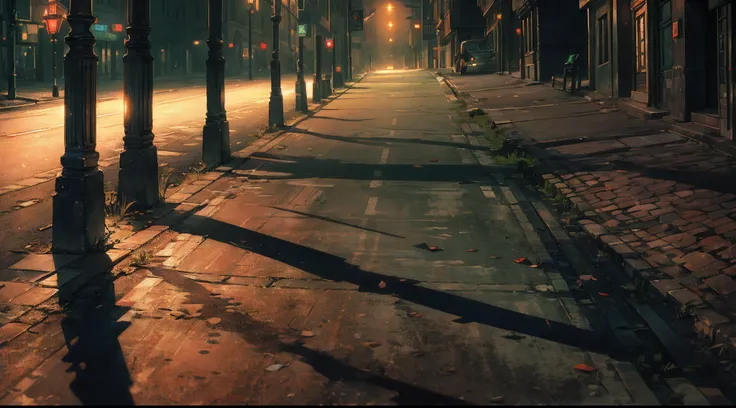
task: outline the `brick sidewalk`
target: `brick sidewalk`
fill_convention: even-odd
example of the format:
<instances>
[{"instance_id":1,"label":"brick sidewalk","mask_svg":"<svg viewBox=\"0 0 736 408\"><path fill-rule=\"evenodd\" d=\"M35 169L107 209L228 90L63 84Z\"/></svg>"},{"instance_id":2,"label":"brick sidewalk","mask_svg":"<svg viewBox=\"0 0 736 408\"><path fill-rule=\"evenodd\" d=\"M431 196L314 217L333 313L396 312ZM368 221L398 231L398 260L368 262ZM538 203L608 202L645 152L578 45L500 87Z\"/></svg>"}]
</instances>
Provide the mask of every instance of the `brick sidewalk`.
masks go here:
<instances>
[{"instance_id":1,"label":"brick sidewalk","mask_svg":"<svg viewBox=\"0 0 736 408\"><path fill-rule=\"evenodd\" d=\"M500 108L502 101L492 105L471 95L475 101L465 98L469 106L487 109L491 118L514 131L525 149L542 162L534 171L535 175L568 201L583 216L579 223L622 263L627 273L641 285L675 305L683 315L693 316L696 332L718 345L726 345L732 357L736 357L736 217L736 187L730 179L736 175L736 161L731 156L678 134L666 131L667 125L655 120L644 121L628 117L616 108L616 101L595 101L579 104L564 93L542 86L509 89L507 93L523 97L514 100L519 108ZM527 109L531 104L555 101L543 109ZM500 89L491 94L501 100ZM502 78L488 77L500 85ZM554 115L545 114L545 110L554 110Z\"/></svg>"}]
</instances>

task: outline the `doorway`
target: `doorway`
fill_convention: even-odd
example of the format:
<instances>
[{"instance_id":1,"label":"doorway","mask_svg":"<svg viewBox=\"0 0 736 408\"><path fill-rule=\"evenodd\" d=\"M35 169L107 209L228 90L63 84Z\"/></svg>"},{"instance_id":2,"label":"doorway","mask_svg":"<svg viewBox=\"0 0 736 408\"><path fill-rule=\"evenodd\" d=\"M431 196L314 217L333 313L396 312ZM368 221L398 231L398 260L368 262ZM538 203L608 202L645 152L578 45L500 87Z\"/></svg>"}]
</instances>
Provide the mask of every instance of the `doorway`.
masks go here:
<instances>
[{"instance_id":1,"label":"doorway","mask_svg":"<svg viewBox=\"0 0 736 408\"><path fill-rule=\"evenodd\" d=\"M658 39L659 45L657 51L658 56L657 89L655 104L658 108L667 109L667 102L671 87L672 81L673 50L672 27L672 7L671 0L665 0L659 3L658 12L658 30L659 28Z\"/></svg>"},{"instance_id":2,"label":"doorway","mask_svg":"<svg viewBox=\"0 0 736 408\"><path fill-rule=\"evenodd\" d=\"M732 108L733 104L732 99L733 94L732 83L732 75L733 59L731 34L732 30L732 8L730 3L716 9L717 61L718 74L717 97L719 125L720 135L731 139L733 138L732 127Z\"/></svg>"},{"instance_id":3,"label":"doorway","mask_svg":"<svg viewBox=\"0 0 736 408\"><path fill-rule=\"evenodd\" d=\"M634 19L634 56L635 64L634 81L632 95L633 100L645 104L649 103L649 80L648 76L649 68L649 58L648 53L649 49L648 22L648 17L647 2L645 1L633 11Z\"/></svg>"}]
</instances>

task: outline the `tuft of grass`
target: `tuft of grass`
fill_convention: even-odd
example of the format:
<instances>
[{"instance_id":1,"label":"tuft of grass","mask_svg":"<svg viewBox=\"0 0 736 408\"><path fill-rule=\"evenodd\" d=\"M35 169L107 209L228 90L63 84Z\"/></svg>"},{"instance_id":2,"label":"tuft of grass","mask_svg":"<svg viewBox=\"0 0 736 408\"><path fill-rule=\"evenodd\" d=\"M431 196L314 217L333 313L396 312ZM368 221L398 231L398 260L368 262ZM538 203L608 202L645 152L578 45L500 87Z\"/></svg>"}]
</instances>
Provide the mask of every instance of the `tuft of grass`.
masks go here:
<instances>
[{"instance_id":1,"label":"tuft of grass","mask_svg":"<svg viewBox=\"0 0 736 408\"><path fill-rule=\"evenodd\" d=\"M121 241L117 240L111 240L113 233L106 225L104 235L97 240L94 244L95 251L100 252L106 252L114 247L118 243Z\"/></svg>"},{"instance_id":2,"label":"tuft of grass","mask_svg":"<svg viewBox=\"0 0 736 408\"><path fill-rule=\"evenodd\" d=\"M126 200L119 197L116 191L109 191L105 193L105 214L114 226L122 220L133 213L132 208L136 201L128 202Z\"/></svg>"},{"instance_id":3,"label":"tuft of grass","mask_svg":"<svg viewBox=\"0 0 736 408\"><path fill-rule=\"evenodd\" d=\"M513 152L509 153L505 156L501 155L495 157L494 160L499 164L517 164L515 165L523 164L529 166L533 166L536 162L534 158L527 156L523 151L515 150Z\"/></svg>"},{"instance_id":4,"label":"tuft of grass","mask_svg":"<svg viewBox=\"0 0 736 408\"><path fill-rule=\"evenodd\" d=\"M159 182L158 186L159 192L159 201L163 203L166 199L166 193L169 186L169 182L174 172L172 168L162 168L159 177Z\"/></svg>"},{"instance_id":5,"label":"tuft of grass","mask_svg":"<svg viewBox=\"0 0 736 408\"><path fill-rule=\"evenodd\" d=\"M202 176L207 173L207 168L205 163L200 162L195 165L190 167L188 171L185 175L184 181L181 183L192 182L196 181Z\"/></svg>"},{"instance_id":6,"label":"tuft of grass","mask_svg":"<svg viewBox=\"0 0 736 408\"><path fill-rule=\"evenodd\" d=\"M145 266L150 263L150 262L153 257L152 251L141 250L133 254L130 265L132 266L141 267Z\"/></svg>"}]
</instances>

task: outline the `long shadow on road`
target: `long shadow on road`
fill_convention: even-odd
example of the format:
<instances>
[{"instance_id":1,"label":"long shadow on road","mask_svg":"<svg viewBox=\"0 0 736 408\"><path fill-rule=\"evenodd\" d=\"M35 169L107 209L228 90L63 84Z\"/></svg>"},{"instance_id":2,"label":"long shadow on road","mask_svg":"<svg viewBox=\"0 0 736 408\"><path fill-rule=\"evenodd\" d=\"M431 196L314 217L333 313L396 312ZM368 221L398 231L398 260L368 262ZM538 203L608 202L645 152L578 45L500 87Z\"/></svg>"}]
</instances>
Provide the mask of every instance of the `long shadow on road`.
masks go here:
<instances>
[{"instance_id":1,"label":"long shadow on road","mask_svg":"<svg viewBox=\"0 0 736 408\"><path fill-rule=\"evenodd\" d=\"M216 220L195 215L176 228L178 232L204 236L226 244L230 242L241 242L244 249L278 261L319 277L337 282L348 282L358 286L360 291L390 295L458 317L457 323L469 323L474 322L539 338L594 352L613 356L618 354L609 336L601 332L585 330L563 323L550 321L437 290L419 286L411 282L401 282L401 277L367 271L348 263L344 259L331 254ZM378 284L382 281L386 283L385 288L381 289Z\"/></svg>"}]
</instances>

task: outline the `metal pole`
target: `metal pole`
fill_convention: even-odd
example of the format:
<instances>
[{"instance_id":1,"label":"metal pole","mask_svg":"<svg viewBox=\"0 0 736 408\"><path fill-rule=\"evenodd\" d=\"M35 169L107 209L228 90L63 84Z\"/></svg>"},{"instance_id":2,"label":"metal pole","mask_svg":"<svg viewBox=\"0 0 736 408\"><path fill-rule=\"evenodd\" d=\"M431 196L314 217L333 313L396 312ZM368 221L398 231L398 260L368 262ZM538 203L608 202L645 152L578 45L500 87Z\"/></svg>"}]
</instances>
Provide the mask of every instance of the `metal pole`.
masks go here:
<instances>
[{"instance_id":1,"label":"metal pole","mask_svg":"<svg viewBox=\"0 0 736 408\"><path fill-rule=\"evenodd\" d=\"M158 170L157 150L154 141L152 112L153 108L153 60L149 35L151 31L151 21L150 0L127 0L126 10L128 39L125 43L126 52L123 59L123 80L125 111L124 116L124 145L120 157L118 196L121 204L134 202L137 209L146 209L159 204Z\"/></svg>"},{"instance_id":2,"label":"metal pole","mask_svg":"<svg viewBox=\"0 0 736 408\"><path fill-rule=\"evenodd\" d=\"M52 51L52 75L53 79L52 92L52 97L59 97L59 89L57 83L57 64L56 60L57 58L56 43L57 41L56 34L54 34L51 39Z\"/></svg>"},{"instance_id":3,"label":"metal pole","mask_svg":"<svg viewBox=\"0 0 736 408\"><path fill-rule=\"evenodd\" d=\"M333 40L332 57L332 88L333 90L339 87L337 69L336 51L337 49L337 35L335 35Z\"/></svg>"},{"instance_id":4,"label":"metal pole","mask_svg":"<svg viewBox=\"0 0 736 408\"><path fill-rule=\"evenodd\" d=\"M103 175L98 166L99 154L96 150L97 65L98 59L94 52L95 38L89 29L96 20L93 15L92 0L73 0L70 4L68 20L71 30L65 39L69 49L64 59L65 69L65 105L64 134L65 150L61 159L62 169L61 176L56 179L53 200L52 252L81 254L94 251L104 251L105 213L105 200Z\"/></svg>"},{"instance_id":5,"label":"metal pole","mask_svg":"<svg viewBox=\"0 0 736 408\"><path fill-rule=\"evenodd\" d=\"M8 16L9 22L7 43L8 49L7 55L8 59L8 99L15 99L16 97L17 78L16 69L16 53L17 31L17 0L9 0L8 10L9 12Z\"/></svg>"},{"instance_id":6,"label":"metal pole","mask_svg":"<svg viewBox=\"0 0 736 408\"><path fill-rule=\"evenodd\" d=\"M304 47L304 38L300 34L298 37L297 66L297 78L295 86L296 90L296 110L304 113L308 112L308 104L305 80L304 77L304 55L303 51ZM301 11L298 10L297 21L301 24Z\"/></svg>"},{"instance_id":7,"label":"metal pole","mask_svg":"<svg viewBox=\"0 0 736 408\"><path fill-rule=\"evenodd\" d=\"M248 51L249 65L248 72L249 80L253 79L252 67L253 61L252 38L252 19L254 12L253 6L251 6L249 11L248 24L248 37L249 35L248 44Z\"/></svg>"},{"instance_id":8,"label":"metal pole","mask_svg":"<svg viewBox=\"0 0 736 408\"><path fill-rule=\"evenodd\" d=\"M352 31L349 25L348 26L347 34L348 44L348 68L348 81L353 82L353 74L352 51ZM352 0L348 0L348 24L350 20L352 9Z\"/></svg>"},{"instance_id":9,"label":"metal pole","mask_svg":"<svg viewBox=\"0 0 736 408\"><path fill-rule=\"evenodd\" d=\"M209 30L209 37L207 41L209 49L209 54L206 63L206 91L207 107L206 122L203 129L203 162L209 167L215 167L230 159L229 122L228 124L225 108L225 59L223 53L223 0L208 0Z\"/></svg>"},{"instance_id":10,"label":"metal pole","mask_svg":"<svg viewBox=\"0 0 736 408\"><path fill-rule=\"evenodd\" d=\"M322 72L321 68L322 44L322 35L316 35L316 30L317 28L315 24L314 46L315 48L315 65L314 69L313 90L313 102L318 104L322 100L321 89L322 86L321 81L321 76Z\"/></svg>"},{"instance_id":11,"label":"metal pole","mask_svg":"<svg viewBox=\"0 0 736 408\"><path fill-rule=\"evenodd\" d=\"M280 41L279 36L279 24L282 18L281 13L282 0L274 0L274 13L271 19L273 23L273 48L271 64L271 92L269 106L269 126L279 128L284 126L284 116L283 97L281 87L281 76L279 56Z\"/></svg>"}]
</instances>

